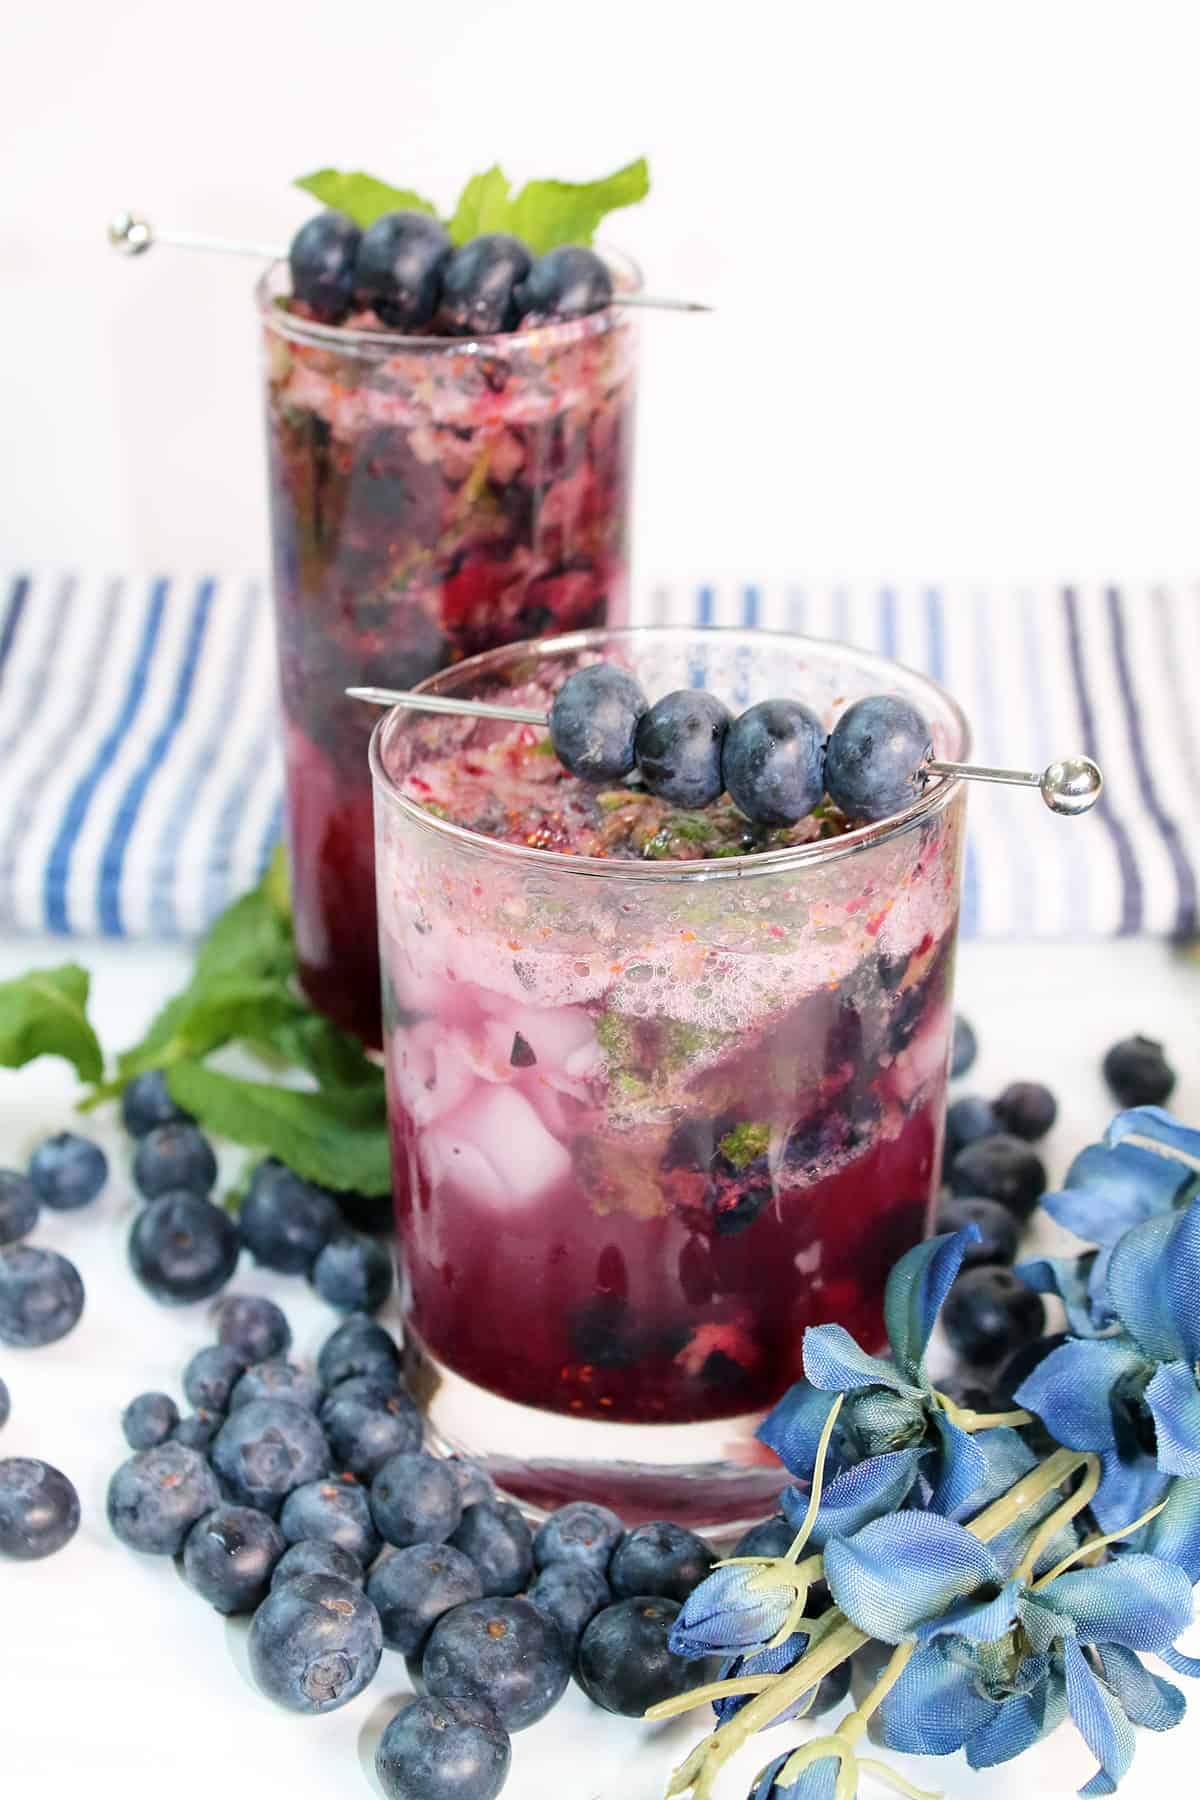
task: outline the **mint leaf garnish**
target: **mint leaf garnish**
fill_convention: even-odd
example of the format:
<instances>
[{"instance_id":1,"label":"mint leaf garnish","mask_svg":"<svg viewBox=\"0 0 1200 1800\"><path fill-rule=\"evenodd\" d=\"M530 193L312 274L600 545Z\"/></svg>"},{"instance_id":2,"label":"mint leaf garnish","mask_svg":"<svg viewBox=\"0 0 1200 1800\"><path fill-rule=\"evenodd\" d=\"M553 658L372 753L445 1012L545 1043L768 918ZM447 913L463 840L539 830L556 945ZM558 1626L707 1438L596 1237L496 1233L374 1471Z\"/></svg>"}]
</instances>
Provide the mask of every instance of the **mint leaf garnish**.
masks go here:
<instances>
[{"instance_id":1,"label":"mint leaf garnish","mask_svg":"<svg viewBox=\"0 0 1200 1800\"><path fill-rule=\"evenodd\" d=\"M720 1153L736 1170L740 1171L766 1152L770 1139L770 1125L763 1123L747 1123L736 1126L720 1140L718 1147Z\"/></svg>"},{"instance_id":2,"label":"mint leaf garnish","mask_svg":"<svg viewBox=\"0 0 1200 1800\"><path fill-rule=\"evenodd\" d=\"M596 228L609 212L641 201L650 190L647 160L641 157L608 176L593 182L576 184L553 180L531 181L525 185L510 206L508 220L504 228L525 242L535 255L562 244L590 244Z\"/></svg>"},{"instance_id":3,"label":"mint leaf garnish","mask_svg":"<svg viewBox=\"0 0 1200 1800\"><path fill-rule=\"evenodd\" d=\"M88 972L76 964L70 963L52 968L33 970L0 984L0 1066L18 1068L44 1054L62 1056L74 1066L82 1080L99 1081L103 1068L102 1052L86 1012L90 984Z\"/></svg>"},{"instance_id":4,"label":"mint leaf garnish","mask_svg":"<svg viewBox=\"0 0 1200 1800\"><path fill-rule=\"evenodd\" d=\"M385 1195L390 1189L389 1150L383 1075L378 1069L373 1084L348 1088L331 1087L309 1092L240 1079L187 1060L174 1064L166 1073L170 1095L212 1131L247 1147L276 1156L301 1177L338 1191L351 1190L370 1195Z\"/></svg>"},{"instance_id":5,"label":"mint leaf garnish","mask_svg":"<svg viewBox=\"0 0 1200 1800\"><path fill-rule=\"evenodd\" d=\"M457 246L480 234L509 230L510 198L510 184L499 165L493 165L490 169L469 179L460 195L453 215L448 222L449 235Z\"/></svg>"},{"instance_id":6,"label":"mint leaf garnish","mask_svg":"<svg viewBox=\"0 0 1200 1800\"><path fill-rule=\"evenodd\" d=\"M436 216L438 208L414 190L396 188L360 171L343 171L326 167L296 179L293 185L311 194L326 206L345 213L360 227L365 229L385 214L399 210L413 210Z\"/></svg>"}]
</instances>

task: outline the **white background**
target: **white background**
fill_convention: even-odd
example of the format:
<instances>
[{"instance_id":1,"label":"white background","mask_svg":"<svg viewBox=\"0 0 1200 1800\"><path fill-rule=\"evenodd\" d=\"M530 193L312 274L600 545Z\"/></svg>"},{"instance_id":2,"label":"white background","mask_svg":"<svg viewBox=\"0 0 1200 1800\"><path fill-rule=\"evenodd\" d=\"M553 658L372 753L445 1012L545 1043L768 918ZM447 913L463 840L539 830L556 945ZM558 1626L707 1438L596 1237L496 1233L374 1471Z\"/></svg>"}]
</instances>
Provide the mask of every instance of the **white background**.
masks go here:
<instances>
[{"instance_id":1,"label":"white background","mask_svg":"<svg viewBox=\"0 0 1200 1800\"><path fill-rule=\"evenodd\" d=\"M18 1800L349 1800L379 1793L369 1773L376 1738L408 1689L401 1658L388 1651L373 1685L352 1704L320 1720L302 1720L271 1707L254 1689L244 1661L244 1622L224 1622L185 1587L171 1560L127 1553L111 1538L103 1515L106 1480L123 1455L118 1412L135 1391L158 1387L177 1394L181 1366L212 1333L203 1305L166 1311L140 1292L127 1270L123 1244L135 1206L119 1130L92 1116L112 1155L113 1177L101 1201L83 1213L44 1215L34 1238L77 1261L89 1295L82 1322L68 1337L42 1351L0 1351L0 1371L13 1392L13 1416L0 1437L0 1455L39 1455L68 1471L82 1494L83 1524L71 1546L43 1564L0 1564L0 1788ZM980 1060L958 1090L994 1093L1014 1077L1045 1079L1061 1096L1060 1118L1043 1148L1053 1181L1060 1179L1073 1152L1098 1135L1113 1111L1096 1066L1103 1047L1138 1026L1161 1033L1182 1068L1174 1103L1183 1118L1200 1119L1200 1068L1195 1057L1200 965L1179 963L1160 943L1128 942L1058 947L968 943L961 948L956 996L980 1031ZM600 1713L573 1687L549 1719L514 1738L514 1763L504 1800L661 1800L669 1771L702 1735L712 1714L690 1714L668 1727L646 1727ZM1095 1765L1075 1731L1066 1727L1017 1763L975 1777L956 1759L890 1758L911 1781L959 1800L1070 1800ZM106 1046L126 1045L185 973L188 959L180 948L110 944L78 947L94 974L93 1015ZM14 1076L0 1070L0 1158L19 1162L40 1137L68 1122L75 1090L70 1071L44 1058ZM1194 1716L1172 1734L1142 1733L1121 1800L1153 1800L1196 1792L1197 1727ZM299 1280L267 1276L246 1264L235 1280L236 1291L270 1293L288 1310L299 1358L310 1361L334 1319ZM747 1747L719 1785L716 1800L743 1800L756 1769L808 1732L784 1727ZM0 939L0 979L61 956L61 944ZM882 1800L885 1790L868 1783L861 1800ZM1200 1653L1199 1624L1181 1642Z\"/></svg>"},{"instance_id":2,"label":"white background","mask_svg":"<svg viewBox=\"0 0 1200 1800\"><path fill-rule=\"evenodd\" d=\"M647 323L637 539L639 577L1010 580L1175 577L1199 568L1200 260L1198 222L1200 9L1187 0L749 0L734 6L703 0L360 0L338 7L325 0L43 0L6 9L0 171L0 300L3 436L0 517L10 558L88 566L257 569L265 549L255 338L246 265L164 251L128 265L103 245L106 216L131 204L164 224L285 241L311 205L288 180L322 163L365 167L449 205L464 177L500 157L513 176L593 177L645 151L652 164L653 196L609 233L641 257L654 287L716 302L713 319L659 318Z\"/></svg>"}]
</instances>

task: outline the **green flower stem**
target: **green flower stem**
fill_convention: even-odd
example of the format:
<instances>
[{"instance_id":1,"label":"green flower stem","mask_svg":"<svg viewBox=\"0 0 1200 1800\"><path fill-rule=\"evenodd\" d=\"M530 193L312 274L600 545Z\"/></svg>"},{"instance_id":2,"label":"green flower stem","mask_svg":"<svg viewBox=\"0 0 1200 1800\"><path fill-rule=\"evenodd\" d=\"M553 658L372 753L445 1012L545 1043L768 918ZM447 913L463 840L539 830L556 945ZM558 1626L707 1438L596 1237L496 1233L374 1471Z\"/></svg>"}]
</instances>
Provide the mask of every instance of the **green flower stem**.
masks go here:
<instances>
[{"instance_id":1,"label":"green flower stem","mask_svg":"<svg viewBox=\"0 0 1200 1800\"><path fill-rule=\"evenodd\" d=\"M1102 1471L1099 1457L1089 1453L1084 1477L1076 1491L1054 1509L1037 1529L1014 1573L1014 1579L1026 1583L1031 1580L1042 1552L1053 1539L1059 1530L1077 1516L1090 1502L1098 1488Z\"/></svg>"},{"instance_id":2,"label":"green flower stem","mask_svg":"<svg viewBox=\"0 0 1200 1800\"><path fill-rule=\"evenodd\" d=\"M784 1561L798 1562L814 1526L820 1507L823 1491L825 1463L832 1434L845 1397L840 1391L832 1402L818 1442L814 1464L814 1470L809 1499L803 1521L785 1556Z\"/></svg>"},{"instance_id":3,"label":"green flower stem","mask_svg":"<svg viewBox=\"0 0 1200 1800\"><path fill-rule=\"evenodd\" d=\"M1146 1511L1133 1522L1115 1531L1087 1540L1064 1558L1033 1586L1035 1592L1046 1586L1064 1572L1073 1564L1089 1557L1109 1544L1131 1536L1164 1510L1167 1502L1163 1501Z\"/></svg>"},{"instance_id":4,"label":"green flower stem","mask_svg":"<svg viewBox=\"0 0 1200 1800\"><path fill-rule=\"evenodd\" d=\"M875 1686L859 1705L841 1721L838 1727L838 1734L852 1744L865 1730L870 1718L900 1678L917 1647L915 1639L900 1644L895 1650L883 1674Z\"/></svg>"},{"instance_id":5,"label":"green flower stem","mask_svg":"<svg viewBox=\"0 0 1200 1800\"><path fill-rule=\"evenodd\" d=\"M691 1791L694 1800L708 1800L719 1769L739 1747L871 1639L836 1610L825 1616L829 1622L826 1634L790 1669L758 1688L746 1705L703 1740L673 1774L667 1789L668 1798ZM1088 1462L1088 1454L1064 1449L1056 1452L978 1515L965 1529L985 1543L1003 1533L1044 1496L1059 1487ZM691 1690L688 1694L651 1708L645 1716L651 1721L671 1717L715 1697L712 1686ZM733 1690L742 1694L750 1690L739 1684Z\"/></svg>"},{"instance_id":6,"label":"green flower stem","mask_svg":"<svg viewBox=\"0 0 1200 1800\"><path fill-rule=\"evenodd\" d=\"M968 1433L1005 1426L1016 1427L1032 1423L1033 1415L1021 1408L1005 1412L983 1413L959 1406L946 1395L935 1389L932 1393L940 1408L953 1423Z\"/></svg>"}]
</instances>

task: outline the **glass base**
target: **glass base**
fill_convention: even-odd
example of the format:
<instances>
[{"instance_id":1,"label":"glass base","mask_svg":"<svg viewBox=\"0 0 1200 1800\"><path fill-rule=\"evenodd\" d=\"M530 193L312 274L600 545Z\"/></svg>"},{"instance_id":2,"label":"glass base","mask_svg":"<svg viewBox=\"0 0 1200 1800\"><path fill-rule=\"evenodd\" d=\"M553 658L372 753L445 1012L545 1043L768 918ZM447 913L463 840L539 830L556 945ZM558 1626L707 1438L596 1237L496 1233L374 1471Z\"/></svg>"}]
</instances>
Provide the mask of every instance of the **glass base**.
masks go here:
<instances>
[{"instance_id":1,"label":"glass base","mask_svg":"<svg viewBox=\"0 0 1200 1800\"><path fill-rule=\"evenodd\" d=\"M443 1454L460 1454L480 1461L501 1489L535 1519L572 1500L592 1500L611 1506L629 1527L653 1519L668 1519L724 1542L778 1509L779 1492L790 1482L786 1471L754 1437L761 1412L704 1422L672 1425L612 1423L543 1411L505 1399L453 1373L409 1334L405 1348L408 1385L423 1407L431 1447Z\"/></svg>"}]
</instances>

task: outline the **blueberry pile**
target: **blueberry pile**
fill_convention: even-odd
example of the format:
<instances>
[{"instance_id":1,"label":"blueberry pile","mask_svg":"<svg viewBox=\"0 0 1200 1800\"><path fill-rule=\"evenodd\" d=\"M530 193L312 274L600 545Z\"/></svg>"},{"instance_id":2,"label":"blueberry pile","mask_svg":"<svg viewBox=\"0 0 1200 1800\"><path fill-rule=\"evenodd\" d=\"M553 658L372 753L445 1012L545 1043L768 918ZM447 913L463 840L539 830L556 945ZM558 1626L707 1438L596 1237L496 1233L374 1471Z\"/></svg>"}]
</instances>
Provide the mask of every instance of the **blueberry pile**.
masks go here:
<instances>
[{"instance_id":1,"label":"blueberry pile","mask_svg":"<svg viewBox=\"0 0 1200 1800\"><path fill-rule=\"evenodd\" d=\"M922 767L933 752L928 724L911 704L895 695L870 696L848 706L829 735L815 713L798 701L787 699L760 701L735 718L715 696L698 689L675 690L650 706L636 679L615 665L598 662L574 671L557 692L549 714L550 743L568 772L594 784L620 781L636 773L646 791L670 804L694 810L710 805L725 791L745 817L766 827L786 827L811 814L827 796L850 820L872 823L914 804L923 791Z\"/></svg>"},{"instance_id":2,"label":"blueberry pile","mask_svg":"<svg viewBox=\"0 0 1200 1800\"><path fill-rule=\"evenodd\" d=\"M1033 1147L1051 1128L1059 1110L1053 1093L1039 1082L1015 1081L993 1100L968 1093L952 1100L946 1111L942 1193L935 1229L950 1232L974 1223L980 1238L968 1251L941 1315L946 1336L968 1370L944 1385L951 1396L979 1410L1007 1410L1014 1389L1056 1342L1044 1336L1047 1315L1041 1295L1028 1288L1013 1271L1022 1233L1046 1189L1046 1167ZM1160 1103L1168 1096L1176 1080L1159 1043L1136 1035L1113 1046L1102 1059L1102 1073L1113 1095L1124 1107ZM966 1020L955 1020L951 1059L951 1076L967 1074L977 1054L976 1035Z\"/></svg>"},{"instance_id":3,"label":"blueberry pile","mask_svg":"<svg viewBox=\"0 0 1200 1800\"><path fill-rule=\"evenodd\" d=\"M667 1641L682 1603L713 1566L713 1553L695 1533L664 1521L626 1531L617 1515L601 1505L574 1502L549 1515L535 1533L477 1464L423 1450L421 1414L402 1383L400 1349L377 1321L360 1312L344 1320L323 1344L314 1369L290 1360L291 1334L285 1315L268 1299L236 1295L217 1307L217 1341L195 1353L182 1374L183 1395L208 1421L203 1440L190 1436L175 1400L161 1392L140 1394L125 1407L121 1425L132 1453L110 1478L106 1510L113 1534L131 1550L180 1559L185 1582L222 1615L249 1615L248 1656L255 1682L267 1698L299 1715L325 1714L349 1702L373 1680L387 1651L404 1657L420 1698L396 1714L382 1734L375 1766L390 1800L492 1800L510 1770L510 1735L544 1718L574 1679L597 1705L631 1717L710 1678L711 1667L673 1654ZM18 1540L47 1546L14 1554L47 1554L77 1523L55 1470L37 1481L27 1471L9 1481L30 1503L9 1504L0 1478L0 1549Z\"/></svg>"},{"instance_id":4,"label":"blueberry pile","mask_svg":"<svg viewBox=\"0 0 1200 1800\"><path fill-rule=\"evenodd\" d=\"M444 225L424 212L403 210L385 214L363 231L341 212L326 210L306 222L291 241L289 260L293 296L320 322L339 323L355 308L371 311L383 326L400 332L472 337L508 332L544 320L577 318L607 307L614 293L610 272L601 257L587 247L565 244L534 258L523 243L507 233L485 233L455 247Z\"/></svg>"}]
</instances>

